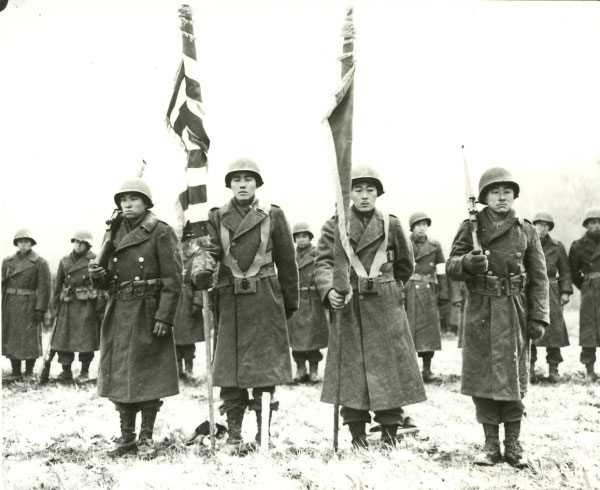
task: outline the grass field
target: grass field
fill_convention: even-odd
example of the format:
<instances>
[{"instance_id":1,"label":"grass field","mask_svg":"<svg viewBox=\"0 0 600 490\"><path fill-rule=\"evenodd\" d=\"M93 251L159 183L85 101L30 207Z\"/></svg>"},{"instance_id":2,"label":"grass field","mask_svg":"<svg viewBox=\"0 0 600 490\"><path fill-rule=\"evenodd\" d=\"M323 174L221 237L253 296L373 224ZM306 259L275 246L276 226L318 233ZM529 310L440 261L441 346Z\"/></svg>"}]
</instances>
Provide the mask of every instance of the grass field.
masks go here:
<instances>
[{"instance_id":1,"label":"grass field","mask_svg":"<svg viewBox=\"0 0 600 490\"><path fill-rule=\"evenodd\" d=\"M273 440L275 447L267 458L257 453L240 459L218 451L213 457L203 445L186 446L183 441L196 425L207 418L204 357L196 359L196 374L202 381L196 386L183 385L179 396L166 399L157 421L155 438L160 449L158 457L151 461L138 460L135 456L112 460L104 455L118 432L118 415L109 401L98 397L93 384L66 386L52 383L43 387L19 382L4 387L2 391L3 459L2 487L6 489L71 489L304 488L308 489L459 488L463 489L600 488L600 383L592 384L584 379L577 344L577 313L571 310L567 315L572 346L562 350L565 361L559 368L564 381L558 385L533 384L525 400L527 415L523 423L522 442L532 461L532 469L518 471L505 464L484 468L473 466L471 461L483 438L481 428L475 421L471 399L460 394L460 353L455 338L444 338L443 350L434 357L433 370L444 375L444 384L427 387L428 401L406 409L422 429L417 436L404 439L398 448L390 451L377 446L365 451L351 450L347 428L340 429L340 457L332 457L332 407L319 402L320 386L285 386L278 389L281 408L273 418ZM254 415L245 416L244 438L251 439L256 429ZM540 350L538 372L547 372L544 350ZM10 372L9 360L2 359L3 376ZM60 366L54 364L52 377L60 373ZM73 372L79 373L76 361Z\"/></svg>"}]
</instances>

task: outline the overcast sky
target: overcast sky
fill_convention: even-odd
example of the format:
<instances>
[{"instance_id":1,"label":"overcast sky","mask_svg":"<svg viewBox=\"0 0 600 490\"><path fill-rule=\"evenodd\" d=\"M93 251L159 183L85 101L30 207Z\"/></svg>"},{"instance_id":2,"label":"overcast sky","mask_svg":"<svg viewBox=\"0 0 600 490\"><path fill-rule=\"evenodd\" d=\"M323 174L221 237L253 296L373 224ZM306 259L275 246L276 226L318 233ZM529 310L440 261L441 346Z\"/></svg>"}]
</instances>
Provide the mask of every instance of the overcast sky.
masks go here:
<instances>
[{"instance_id":1,"label":"overcast sky","mask_svg":"<svg viewBox=\"0 0 600 490\"><path fill-rule=\"evenodd\" d=\"M600 2L553 2L427 3L355 1L356 56L354 164L370 164L379 169L386 191L379 204L406 223L413 210L429 211L433 219L432 235L442 241L446 251L465 213L461 145L466 144L474 186L485 167L500 165L508 167L522 184L521 209L533 209L526 196L540 196L540 188L569 168L600 182ZM182 186L185 156L176 139L165 129L164 118L182 48L176 1L161 0L14 0L0 15L0 141L2 225L2 256L13 253L12 239L17 228L30 227L39 243L37 250L56 268L59 258L70 250L71 233L79 227L92 230L98 250L105 220L112 213L114 192L122 180L135 176L143 157L148 163L145 177L153 190L158 216L172 223L174 218L173 203ZM234 157L251 156L261 165L265 183L259 197L283 207L290 222L308 220L317 230L333 212L333 187L320 122L339 77L340 30L347 2L323 1L254 1L208 0L188 3L194 8L197 46L210 147L209 204L218 206L231 196L223 184L225 168Z\"/></svg>"}]
</instances>

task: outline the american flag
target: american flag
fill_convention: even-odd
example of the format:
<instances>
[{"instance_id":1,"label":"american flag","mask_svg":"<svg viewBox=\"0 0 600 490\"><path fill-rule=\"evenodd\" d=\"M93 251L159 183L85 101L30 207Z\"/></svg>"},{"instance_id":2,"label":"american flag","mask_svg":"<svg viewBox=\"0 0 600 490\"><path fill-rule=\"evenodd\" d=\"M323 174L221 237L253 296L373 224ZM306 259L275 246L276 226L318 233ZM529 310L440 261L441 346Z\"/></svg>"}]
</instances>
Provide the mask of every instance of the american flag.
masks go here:
<instances>
[{"instance_id":1,"label":"american flag","mask_svg":"<svg viewBox=\"0 0 600 490\"><path fill-rule=\"evenodd\" d=\"M179 196L176 205L178 209L179 223L177 227L178 231L182 232L184 226L188 221L199 236L207 234L204 225L208 218L207 189L207 154L210 142L204 127L204 112L201 95L191 8L187 5L182 5L179 10L181 25L183 49L183 58L178 69L173 93L168 107L166 121L168 126L179 136L187 154L187 165L185 170L187 187Z\"/></svg>"},{"instance_id":2,"label":"american flag","mask_svg":"<svg viewBox=\"0 0 600 490\"><path fill-rule=\"evenodd\" d=\"M343 40L343 53L340 58L342 66L341 81L332 97L330 105L323 122L323 126L328 143L333 169L333 178L336 198L337 226L335 231L334 254L333 287L339 292L348 292L350 288L349 281L349 259L353 253L349 240L347 230L347 212L350 206L351 175L352 167L352 149L354 74L355 70L353 51L355 35L353 20L353 9L348 8L342 32Z\"/></svg>"}]
</instances>

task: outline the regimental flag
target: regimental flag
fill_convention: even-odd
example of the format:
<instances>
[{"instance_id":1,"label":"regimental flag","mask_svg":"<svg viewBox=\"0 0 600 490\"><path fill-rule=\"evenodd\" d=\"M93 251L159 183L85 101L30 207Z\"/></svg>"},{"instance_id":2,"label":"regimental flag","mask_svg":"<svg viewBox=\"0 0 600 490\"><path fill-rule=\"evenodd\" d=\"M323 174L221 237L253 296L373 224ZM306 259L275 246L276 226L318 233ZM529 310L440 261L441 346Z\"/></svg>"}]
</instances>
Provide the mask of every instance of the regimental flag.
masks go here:
<instances>
[{"instance_id":1,"label":"regimental flag","mask_svg":"<svg viewBox=\"0 0 600 490\"><path fill-rule=\"evenodd\" d=\"M353 8L348 8L342 31L343 41L343 53L340 58L342 67L341 75L343 79L333 95L330 106L323 121L323 125L328 142L333 169L333 177L336 202L336 216L337 224L335 233L334 254L333 287L339 292L349 292L350 288L349 279L349 259L353 253L347 231L347 213L350 208L352 157L353 99L355 66L353 54L355 34L353 19Z\"/></svg>"},{"instance_id":2,"label":"regimental flag","mask_svg":"<svg viewBox=\"0 0 600 490\"><path fill-rule=\"evenodd\" d=\"M179 195L177 205L179 222L177 228L181 235L184 226L188 221L199 237L207 234L205 224L208 218L207 189L207 154L210 142L204 127L204 116L196 55L196 50L191 8L187 5L182 5L179 10L181 24L183 51L183 58L177 72L174 90L167 112L166 123L179 137L187 153L186 180L187 188Z\"/></svg>"}]
</instances>

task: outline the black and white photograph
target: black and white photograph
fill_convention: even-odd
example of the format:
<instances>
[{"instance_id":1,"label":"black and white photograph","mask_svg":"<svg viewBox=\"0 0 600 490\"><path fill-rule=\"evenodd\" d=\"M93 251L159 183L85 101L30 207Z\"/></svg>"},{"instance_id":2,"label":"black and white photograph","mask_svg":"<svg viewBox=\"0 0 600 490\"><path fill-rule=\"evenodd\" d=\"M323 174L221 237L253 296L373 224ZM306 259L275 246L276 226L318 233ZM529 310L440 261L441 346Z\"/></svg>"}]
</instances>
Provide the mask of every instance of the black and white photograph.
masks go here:
<instances>
[{"instance_id":1,"label":"black and white photograph","mask_svg":"<svg viewBox=\"0 0 600 490\"><path fill-rule=\"evenodd\" d=\"M0 487L13 490L130 489L600 489L600 196L600 1L221 0L0 0L0 180L2 453Z\"/></svg>"}]
</instances>

